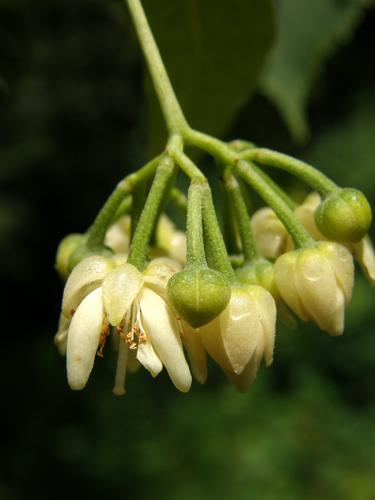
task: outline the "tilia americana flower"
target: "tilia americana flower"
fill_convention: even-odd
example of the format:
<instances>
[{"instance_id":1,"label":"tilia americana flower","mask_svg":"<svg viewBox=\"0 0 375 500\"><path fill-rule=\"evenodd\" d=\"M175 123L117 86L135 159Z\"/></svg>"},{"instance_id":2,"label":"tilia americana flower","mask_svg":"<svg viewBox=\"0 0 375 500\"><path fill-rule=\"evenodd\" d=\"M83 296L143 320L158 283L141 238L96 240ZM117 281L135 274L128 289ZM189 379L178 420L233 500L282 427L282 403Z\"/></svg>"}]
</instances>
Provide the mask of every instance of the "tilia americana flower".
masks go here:
<instances>
[{"instance_id":1,"label":"tilia americana flower","mask_svg":"<svg viewBox=\"0 0 375 500\"><path fill-rule=\"evenodd\" d=\"M168 278L179 269L179 265L169 260L153 261L143 274L130 264L97 256L93 256L85 259L75 267L66 284L63 297L62 316L63 327L66 333L66 349L68 382L71 388L78 390L85 386L92 370L97 352L101 355L111 329L115 331L119 337L117 369L115 378L114 393L120 395L125 393L125 379L128 359L131 355L155 377L159 374L164 365L172 381L178 389L184 392L189 390L191 383L191 374L184 355L177 321L162 295ZM60 331L57 335L58 342L61 335Z\"/></svg>"},{"instance_id":2,"label":"tilia americana flower","mask_svg":"<svg viewBox=\"0 0 375 500\"><path fill-rule=\"evenodd\" d=\"M113 394L124 395L126 373L142 365L154 378L165 368L175 387L182 392L188 392L192 383L192 373L199 383L206 383L208 371L207 354L218 364L238 390L245 391L255 378L263 359L268 367L274 356L277 311L286 318L292 314L287 307L303 321L312 320L323 330L336 337L343 332L345 311L352 293L354 278L353 253L371 281L375 281L375 255L368 235L372 218L371 208L364 195L356 189L340 186L314 167L287 155L240 140L226 142L191 127L187 121L172 86L140 0L126 0L166 124L167 141L160 153L143 166L120 180L85 234L73 234L63 239L58 249L56 268L66 282L58 331L54 339L61 353L66 354L68 383L73 390L85 388L97 358L104 354L108 337L112 335L118 350ZM208 178L188 154L194 148L214 159L223 194L223 233L216 214L216 209ZM280 169L304 182L316 193L299 207L262 167ZM267 205L250 218L247 186ZM187 177L189 187L187 195L175 186L178 173ZM166 210L176 220L184 218L185 232L165 215ZM159 258L161 254L176 259ZM228 255L228 249L236 255Z\"/></svg>"}]
</instances>

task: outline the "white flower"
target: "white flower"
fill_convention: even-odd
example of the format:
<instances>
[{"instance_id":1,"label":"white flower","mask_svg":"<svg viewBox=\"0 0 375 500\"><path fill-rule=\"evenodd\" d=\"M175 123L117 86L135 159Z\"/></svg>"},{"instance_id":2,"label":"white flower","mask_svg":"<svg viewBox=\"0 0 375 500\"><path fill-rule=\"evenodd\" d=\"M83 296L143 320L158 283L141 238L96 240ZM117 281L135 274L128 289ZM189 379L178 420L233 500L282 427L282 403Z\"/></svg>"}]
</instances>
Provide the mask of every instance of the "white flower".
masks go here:
<instances>
[{"instance_id":1,"label":"white flower","mask_svg":"<svg viewBox=\"0 0 375 500\"><path fill-rule=\"evenodd\" d=\"M283 299L292 310L304 321L312 320L316 322L321 329L326 331L332 335L338 335L343 332L345 308L351 297L354 275L353 259L349 251L340 244L329 242L319 242L312 248L292 251L280 256L275 263L275 277L278 288Z\"/></svg>"},{"instance_id":2,"label":"white flower","mask_svg":"<svg viewBox=\"0 0 375 500\"><path fill-rule=\"evenodd\" d=\"M126 393L124 386L130 350L136 352L136 359L155 377L165 366L172 381L179 390L185 392L189 390L191 383L191 374L184 355L177 321L167 303L157 292L165 290L166 282L176 270L176 264L162 259L158 266L154 260L145 273L139 272L136 268L120 259L105 259L97 255L83 260L72 272L65 287L62 311L63 323L60 329L67 330L67 371L69 385L74 389L82 389L86 384L94 364L96 353L101 354L111 326L116 328L120 338L114 391L117 395ZM66 321L72 316L68 329Z\"/></svg>"},{"instance_id":3,"label":"white flower","mask_svg":"<svg viewBox=\"0 0 375 500\"><path fill-rule=\"evenodd\" d=\"M371 284L375 286L375 252L370 237L367 235L356 243L349 243L345 242L340 243L347 248L357 260L363 272ZM302 222L309 233L314 239L321 241L328 240L319 230L316 224L314 214L321 202L320 194L313 192L308 195L304 201L294 212L298 219ZM294 246L290 236L288 239L288 249L292 249Z\"/></svg>"},{"instance_id":4,"label":"white flower","mask_svg":"<svg viewBox=\"0 0 375 500\"><path fill-rule=\"evenodd\" d=\"M164 214L162 214L159 219L156 231L156 239L158 247L166 251L171 258L174 259L183 264L186 262L186 235L183 231L177 230L175 224Z\"/></svg>"},{"instance_id":5,"label":"white flower","mask_svg":"<svg viewBox=\"0 0 375 500\"><path fill-rule=\"evenodd\" d=\"M276 309L275 303L270 293L263 288L255 285L249 285L241 287L233 287L230 300L226 309L213 321L199 329L205 347L210 355L221 367L233 383L241 390L245 390L255 376L262 358L264 358L267 366L272 363L275 337Z\"/></svg>"},{"instance_id":6,"label":"white flower","mask_svg":"<svg viewBox=\"0 0 375 500\"><path fill-rule=\"evenodd\" d=\"M262 256L269 259L274 259L284 252L288 236L288 232L283 224L272 209L268 207L263 207L254 213L251 218L251 223L258 249Z\"/></svg>"},{"instance_id":7,"label":"white flower","mask_svg":"<svg viewBox=\"0 0 375 500\"><path fill-rule=\"evenodd\" d=\"M131 224L131 220L130 216L126 215L115 222L107 231L104 242L106 246L110 247L114 252L119 253L127 253L129 249L130 238Z\"/></svg>"}]
</instances>

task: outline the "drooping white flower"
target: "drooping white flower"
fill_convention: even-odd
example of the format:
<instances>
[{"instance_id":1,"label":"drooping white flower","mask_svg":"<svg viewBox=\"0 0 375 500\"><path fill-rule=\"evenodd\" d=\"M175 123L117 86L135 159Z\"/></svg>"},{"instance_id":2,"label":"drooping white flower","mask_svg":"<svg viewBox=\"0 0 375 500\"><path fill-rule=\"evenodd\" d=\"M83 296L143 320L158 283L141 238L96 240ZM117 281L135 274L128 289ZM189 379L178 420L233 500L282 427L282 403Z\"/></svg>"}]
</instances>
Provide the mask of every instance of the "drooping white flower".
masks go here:
<instances>
[{"instance_id":1,"label":"drooping white flower","mask_svg":"<svg viewBox=\"0 0 375 500\"><path fill-rule=\"evenodd\" d=\"M349 251L340 244L329 242L318 242L314 248L297 250L284 254L278 258L275 264L275 277L278 288L283 299L292 310L304 321L312 320L316 322L320 328L332 335L338 335L343 332L345 308L351 297L354 275L353 259Z\"/></svg>"},{"instance_id":2,"label":"drooping white flower","mask_svg":"<svg viewBox=\"0 0 375 500\"><path fill-rule=\"evenodd\" d=\"M288 231L272 209L268 207L263 207L254 213L251 218L251 223L256 241L257 247L262 256L268 259L274 259L284 252L288 236Z\"/></svg>"},{"instance_id":3,"label":"drooping white flower","mask_svg":"<svg viewBox=\"0 0 375 500\"><path fill-rule=\"evenodd\" d=\"M350 251L360 265L362 270L369 282L373 285L375 285L375 254L373 245L369 236L367 235L356 243L348 243L346 242L340 243ZM321 202L320 194L313 192L308 195L304 201L294 212L298 219L302 222L309 233L315 240L323 241L328 240L319 230L316 224L314 215ZM291 237L289 235L287 247L290 251L294 246Z\"/></svg>"},{"instance_id":4,"label":"drooping white flower","mask_svg":"<svg viewBox=\"0 0 375 500\"><path fill-rule=\"evenodd\" d=\"M173 222L165 214L161 214L156 231L156 238L157 244L161 249L165 250L172 259L174 259L183 264L186 262L186 234L182 231L178 230Z\"/></svg>"},{"instance_id":5,"label":"drooping white flower","mask_svg":"<svg viewBox=\"0 0 375 500\"><path fill-rule=\"evenodd\" d=\"M62 320L58 335L67 342L67 364L68 382L73 389L82 389L86 384L94 364L96 354L101 355L110 327L115 327L119 335L117 367L114 390L114 394L123 394L126 373L129 359L135 358L155 377L164 365L176 387L183 392L189 391L191 383L191 374L185 359L177 321L161 292L165 290L167 280L176 270L176 264L164 259L158 264L154 261L143 274L133 266L118 258L110 259L94 256L83 260L72 272L65 287L62 311Z\"/></svg>"},{"instance_id":6,"label":"drooping white flower","mask_svg":"<svg viewBox=\"0 0 375 500\"><path fill-rule=\"evenodd\" d=\"M200 328L200 332L205 347L210 355L221 367L235 385L241 390L245 390L254 378L262 358L268 367L272 362L275 337L276 309L275 303L270 293L263 288L255 285L250 285L241 287L233 287L230 300L226 309L212 322Z\"/></svg>"}]
</instances>

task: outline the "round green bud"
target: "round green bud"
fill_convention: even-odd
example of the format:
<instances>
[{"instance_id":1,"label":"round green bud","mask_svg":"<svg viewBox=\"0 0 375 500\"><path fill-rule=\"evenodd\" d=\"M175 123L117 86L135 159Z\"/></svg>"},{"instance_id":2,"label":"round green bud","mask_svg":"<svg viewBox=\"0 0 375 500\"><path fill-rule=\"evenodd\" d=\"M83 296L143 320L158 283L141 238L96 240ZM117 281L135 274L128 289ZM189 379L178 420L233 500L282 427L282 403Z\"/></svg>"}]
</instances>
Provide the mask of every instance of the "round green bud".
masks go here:
<instances>
[{"instance_id":1,"label":"round green bud","mask_svg":"<svg viewBox=\"0 0 375 500\"><path fill-rule=\"evenodd\" d=\"M196 267L186 269L172 276L168 283L168 297L178 314L190 324L194 328L200 327L210 322L224 310L230 300L231 290L229 284L223 275L217 271L204 267Z\"/></svg>"},{"instance_id":2,"label":"round green bud","mask_svg":"<svg viewBox=\"0 0 375 500\"><path fill-rule=\"evenodd\" d=\"M261 286L271 293L275 299L279 297L279 294L276 286L274 274L274 265L269 261L265 259L261 259L256 262L251 264L246 264L242 267L235 270L237 276L240 282L245 284L249 284Z\"/></svg>"},{"instance_id":3,"label":"round green bud","mask_svg":"<svg viewBox=\"0 0 375 500\"><path fill-rule=\"evenodd\" d=\"M57 250L55 261L55 267L58 272L64 281L69 275L71 270L69 264L70 259L73 253L79 248L84 245L86 240L86 236L82 234L76 233L72 233L74 234L67 235L60 243Z\"/></svg>"},{"instance_id":4,"label":"round green bud","mask_svg":"<svg viewBox=\"0 0 375 500\"><path fill-rule=\"evenodd\" d=\"M371 208L365 196L358 190L351 188L345 188L332 194L322 201L315 213L315 220L319 229L326 237L335 241L344 242L350 242L354 243L360 241L367 233L370 227L372 218L372 213Z\"/></svg>"},{"instance_id":5,"label":"round green bud","mask_svg":"<svg viewBox=\"0 0 375 500\"><path fill-rule=\"evenodd\" d=\"M92 256L100 255L101 256L110 258L114 255L113 251L107 247L103 246L99 246L94 248L88 248L85 240L81 245L77 247L70 257L68 263L68 269L69 273L73 270L76 265L86 258Z\"/></svg>"}]
</instances>

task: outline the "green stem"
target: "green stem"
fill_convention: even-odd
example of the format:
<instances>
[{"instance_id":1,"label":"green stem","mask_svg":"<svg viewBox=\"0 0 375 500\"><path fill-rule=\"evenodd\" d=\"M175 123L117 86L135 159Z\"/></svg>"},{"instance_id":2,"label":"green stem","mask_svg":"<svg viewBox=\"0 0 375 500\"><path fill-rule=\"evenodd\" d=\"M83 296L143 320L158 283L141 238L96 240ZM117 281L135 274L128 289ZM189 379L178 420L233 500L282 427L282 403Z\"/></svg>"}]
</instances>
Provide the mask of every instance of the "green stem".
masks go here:
<instances>
[{"instance_id":1,"label":"green stem","mask_svg":"<svg viewBox=\"0 0 375 500\"><path fill-rule=\"evenodd\" d=\"M131 222L131 228L130 232L131 238L134 234L137 226L144 206L146 198L146 182L144 181L137 184L134 188L132 193L133 203L132 201Z\"/></svg>"},{"instance_id":2,"label":"green stem","mask_svg":"<svg viewBox=\"0 0 375 500\"><path fill-rule=\"evenodd\" d=\"M130 214L132 206L132 197L133 196L129 195L124 198L124 199L116 211L112 221L112 223L114 223L119 220L122 216L129 214Z\"/></svg>"},{"instance_id":3,"label":"green stem","mask_svg":"<svg viewBox=\"0 0 375 500\"><path fill-rule=\"evenodd\" d=\"M107 230L113 220L114 215L117 209L128 192L127 187L121 181L109 197L97 216L93 224L88 232L88 238L86 244L87 248L94 250L95 249L103 245L103 244Z\"/></svg>"},{"instance_id":4,"label":"green stem","mask_svg":"<svg viewBox=\"0 0 375 500\"><path fill-rule=\"evenodd\" d=\"M205 183L206 179L204 175L198 167L194 163L182 150L178 149L174 149L169 152L175 161L179 166L184 173L194 182L198 182Z\"/></svg>"},{"instance_id":5,"label":"green stem","mask_svg":"<svg viewBox=\"0 0 375 500\"><path fill-rule=\"evenodd\" d=\"M238 238L237 229L235 221L235 217L233 212L233 208L229 200L229 195L222 175L220 181L221 210L221 218L222 222L223 234L224 239L228 253L233 254L237 253L241 250L238 245Z\"/></svg>"},{"instance_id":6,"label":"green stem","mask_svg":"<svg viewBox=\"0 0 375 500\"><path fill-rule=\"evenodd\" d=\"M252 163L251 164L252 168L263 178L278 196L282 198L284 202L288 205L290 209L294 211L297 207L297 205L281 187L277 184L273 180L269 175L262 170L256 165Z\"/></svg>"},{"instance_id":7,"label":"green stem","mask_svg":"<svg viewBox=\"0 0 375 500\"><path fill-rule=\"evenodd\" d=\"M241 160L235 166L236 172L251 186L255 189L258 193L275 212L279 218L283 223L292 237L297 248L306 248L314 245L314 241L310 236L300 221L295 217L293 212L281 197L277 195L264 179L256 172L248 162Z\"/></svg>"},{"instance_id":8,"label":"green stem","mask_svg":"<svg viewBox=\"0 0 375 500\"><path fill-rule=\"evenodd\" d=\"M313 167L301 161L287 155L264 148L255 148L241 154L241 159L250 160L260 164L282 169L296 176L313 188L324 197L338 190L338 186L325 175Z\"/></svg>"},{"instance_id":9,"label":"green stem","mask_svg":"<svg viewBox=\"0 0 375 500\"><path fill-rule=\"evenodd\" d=\"M187 266L207 266L205 255L202 220L202 198L203 194L202 183L191 182L188 193L187 224L186 230L187 242Z\"/></svg>"},{"instance_id":10,"label":"green stem","mask_svg":"<svg viewBox=\"0 0 375 500\"><path fill-rule=\"evenodd\" d=\"M234 176L230 175L226 180L226 184L225 184L229 197L230 202L234 210L236 224L238 228L242 244L242 249L246 263L250 263L256 261L260 256L257 249L256 242L251 225L247 208L241 190L240 186Z\"/></svg>"},{"instance_id":11,"label":"green stem","mask_svg":"<svg viewBox=\"0 0 375 500\"><path fill-rule=\"evenodd\" d=\"M174 172L174 164L172 160L169 156L164 156L156 170L154 179L141 215L132 240L129 252L128 262L136 266L139 270L143 270L147 256L149 243L158 214L160 205L162 202L164 193L168 186L169 181Z\"/></svg>"},{"instance_id":12,"label":"green stem","mask_svg":"<svg viewBox=\"0 0 375 500\"><path fill-rule=\"evenodd\" d=\"M127 0L127 2L144 56L146 60L158 98L167 126L169 133L180 132L188 128L188 125L182 111L175 94L151 30L142 6L140 0Z\"/></svg>"},{"instance_id":13,"label":"green stem","mask_svg":"<svg viewBox=\"0 0 375 500\"><path fill-rule=\"evenodd\" d=\"M207 250L211 256L215 269L223 273L231 283L236 280L236 276L230 262L225 244L217 218L210 188L207 183L204 187L203 200L203 221L205 238L205 242L207 246Z\"/></svg>"},{"instance_id":14,"label":"green stem","mask_svg":"<svg viewBox=\"0 0 375 500\"><path fill-rule=\"evenodd\" d=\"M137 184L150 176L154 171L157 165L160 160L160 156L153 159L140 169L126 177L119 183L99 212L88 232L87 247L91 249L95 249L103 245L106 233L108 228L112 223L116 213L125 196L130 193Z\"/></svg>"},{"instance_id":15,"label":"green stem","mask_svg":"<svg viewBox=\"0 0 375 500\"><path fill-rule=\"evenodd\" d=\"M210 154L214 157L220 159L223 164L233 164L238 158L238 154L231 149L226 143L209 135L192 129L184 130L183 137L186 143L186 144L194 146L200 149L205 151Z\"/></svg>"}]
</instances>

